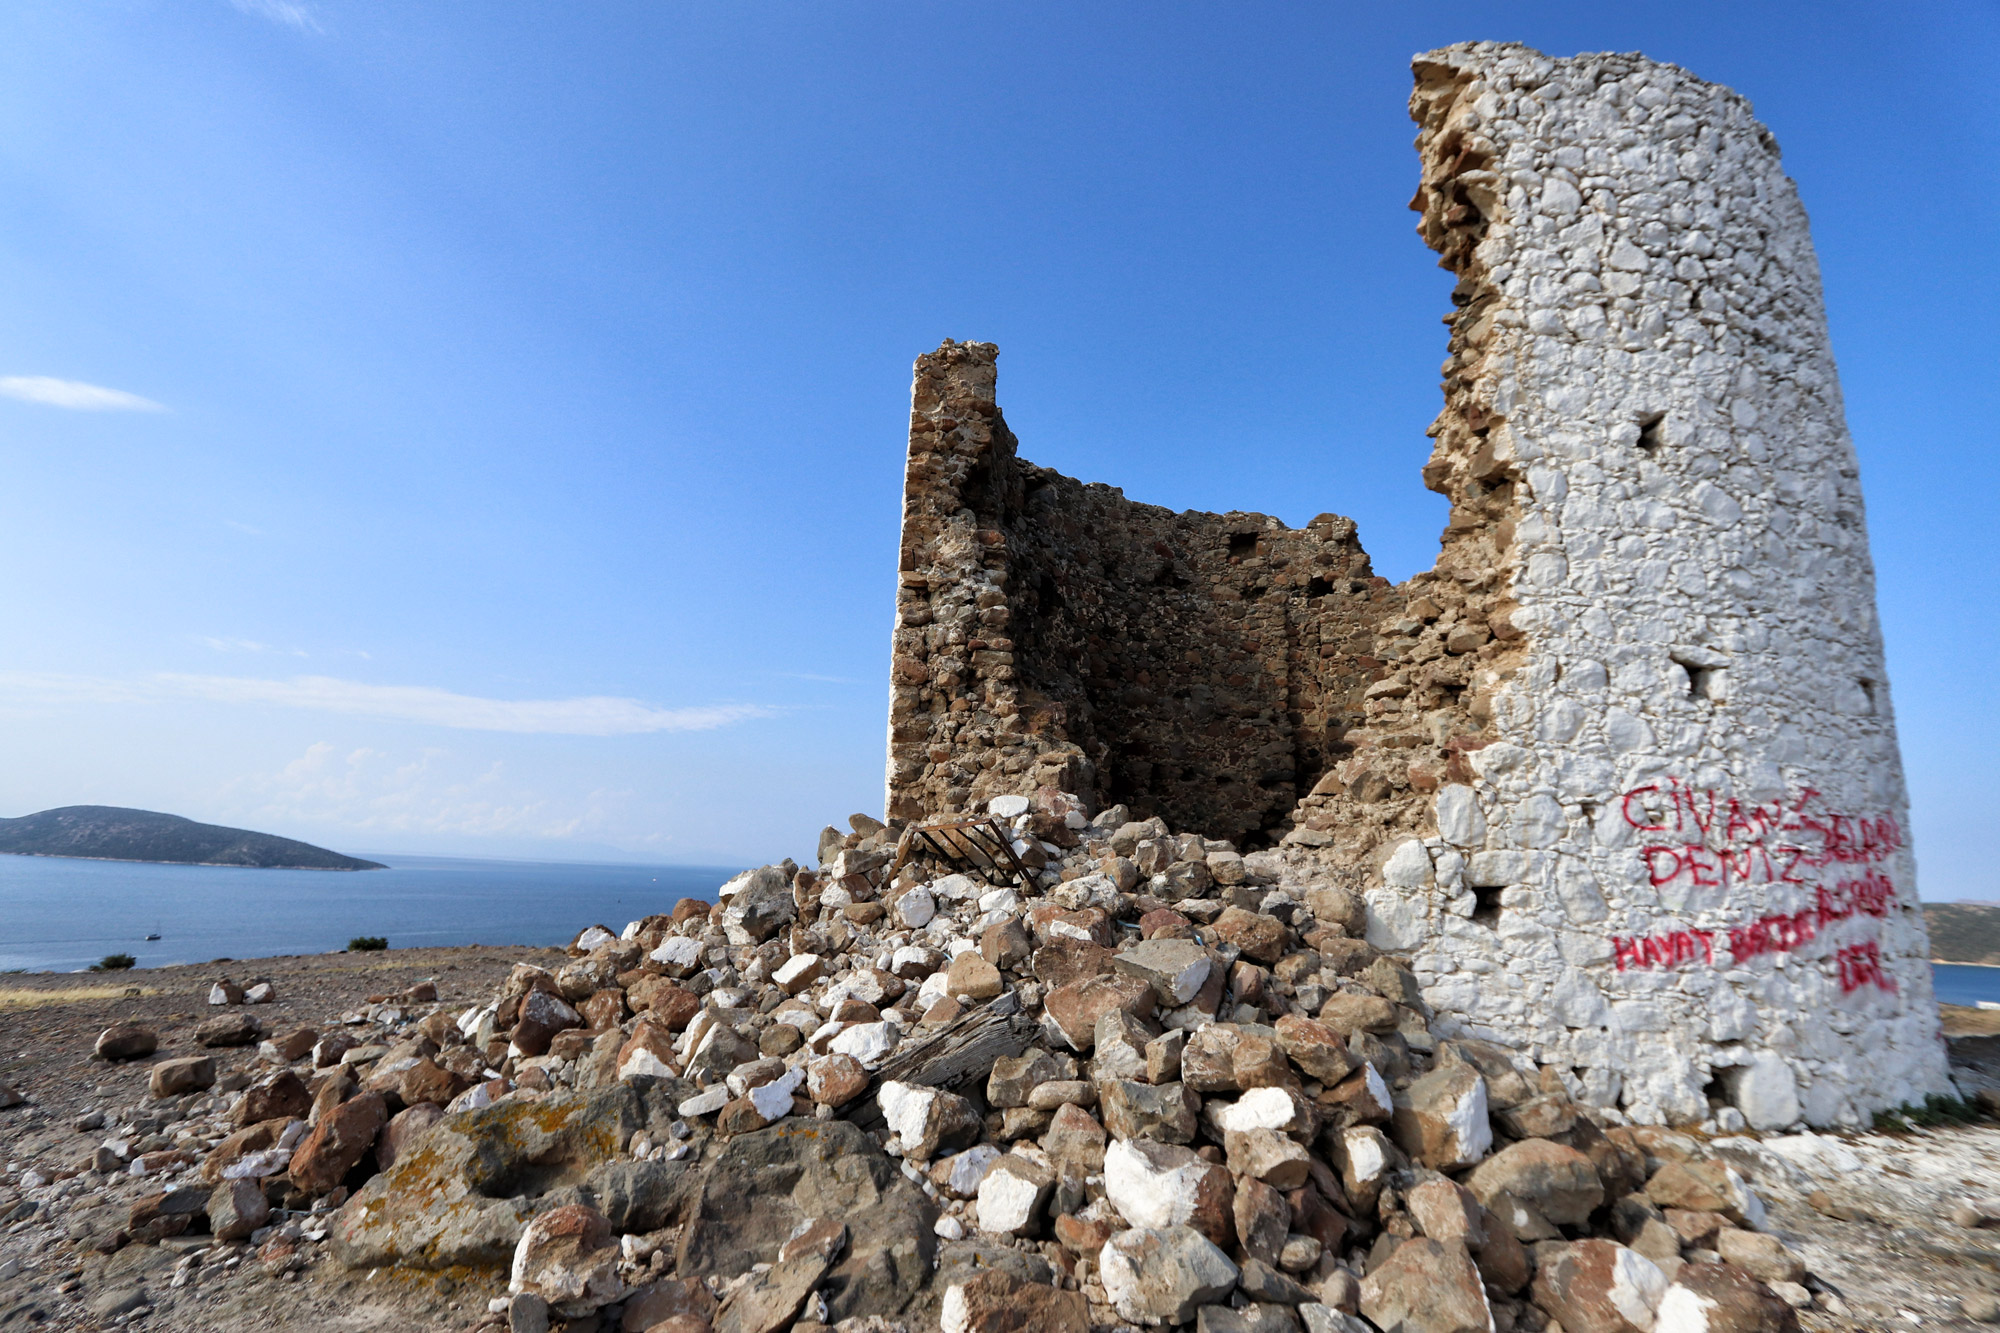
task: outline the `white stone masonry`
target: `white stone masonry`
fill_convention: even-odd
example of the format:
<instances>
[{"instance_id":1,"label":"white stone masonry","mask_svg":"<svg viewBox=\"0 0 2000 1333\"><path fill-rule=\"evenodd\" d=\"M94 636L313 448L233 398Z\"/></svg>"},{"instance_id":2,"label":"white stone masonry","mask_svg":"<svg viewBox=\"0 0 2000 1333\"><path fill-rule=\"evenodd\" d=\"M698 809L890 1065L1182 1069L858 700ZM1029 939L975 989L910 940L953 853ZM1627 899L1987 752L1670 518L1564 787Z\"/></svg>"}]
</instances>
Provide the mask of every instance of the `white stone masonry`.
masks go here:
<instances>
[{"instance_id":1,"label":"white stone masonry","mask_svg":"<svg viewBox=\"0 0 2000 1333\"><path fill-rule=\"evenodd\" d=\"M1829 345L1808 222L1772 137L1737 93L1635 55L1552 59L1520 46L1477 43L1421 56L1419 80L1463 82L1424 128L1433 161L1441 140L1480 164L1468 186L1489 221L1464 276L1497 295L1469 383L1495 460L1517 478L1508 585L1526 655L1492 700L1491 742L1469 755L1476 780L1437 792L1434 835L1398 847L1371 899L1379 942L1406 950L1444 1022L1575 1070L1581 1092L1647 1121L1700 1121L1723 1096L1758 1126L1856 1124L1874 1110L1951 1090L1938 1031L1857 469Z\"/></svg>"}]
</instances>

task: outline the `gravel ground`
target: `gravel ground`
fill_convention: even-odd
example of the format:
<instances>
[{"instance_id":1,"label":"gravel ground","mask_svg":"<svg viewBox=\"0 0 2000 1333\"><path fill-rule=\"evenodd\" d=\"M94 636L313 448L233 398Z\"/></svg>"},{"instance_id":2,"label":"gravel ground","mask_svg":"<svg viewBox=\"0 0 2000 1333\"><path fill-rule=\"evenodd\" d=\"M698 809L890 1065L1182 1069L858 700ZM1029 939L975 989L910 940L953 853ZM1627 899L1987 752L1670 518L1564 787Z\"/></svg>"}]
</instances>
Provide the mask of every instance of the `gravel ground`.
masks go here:
<instances>
[{"instance_id":1,"label":"gravel ground","mask_svg":"<svg viewBox=\"0 0 2000 1333\"><path fill-rule=\"evenodd\" d=\"M198 1052L192 1029L219 1011L206 1004L207 987L222 974L244 983L268 977L279 999L251 1010L270 1032L334 1026L376 997L431 979L442 1007L455 1010L490 996L515 962L559 963L559 950L478 947L236 961L113 975L28 974L0 977L0 1079L26 1095L27 1104L0 1112L6 1172L0 1195L0 1333L24 1329L100 1330L127 1327L209 1333L296 1330L466 1329L480 1320L488 1298L504 1293L503 1271L426 1274L347 1272L323 1256L314 1217L295 1218L306 1237L291 1259L274 1261L246 1244L220 1245L195 1234L100 1254L89 1241L122 1225L132 1199L155 1187L148 1181L71 1174L112 1129L76 1130L76 1121L92 1112L144 1111L148 1067L156 1060ZM1807 1330L1978 1328L1977 1314L2000 1322L2000 1230L1966 1224L2000 1215L2000 1126L1991 1123L1893 1133L1737 1137L1720 1144L1770 1203L1770 1227L1808 1262L1823 1305L1801 1315ZM1954 1009L1946 1013L1959 1078L1969 1093L2000 1085L2000 1014ZM125 1019L154 1025L163 1040L153 1059L113 1065L89 1056L97 1032ZM255 1047L213 1051L224 1078L255 1060ZM23 1180L30 1169L50 1178L42 1187Z\"/></svg>"}]
</instances>

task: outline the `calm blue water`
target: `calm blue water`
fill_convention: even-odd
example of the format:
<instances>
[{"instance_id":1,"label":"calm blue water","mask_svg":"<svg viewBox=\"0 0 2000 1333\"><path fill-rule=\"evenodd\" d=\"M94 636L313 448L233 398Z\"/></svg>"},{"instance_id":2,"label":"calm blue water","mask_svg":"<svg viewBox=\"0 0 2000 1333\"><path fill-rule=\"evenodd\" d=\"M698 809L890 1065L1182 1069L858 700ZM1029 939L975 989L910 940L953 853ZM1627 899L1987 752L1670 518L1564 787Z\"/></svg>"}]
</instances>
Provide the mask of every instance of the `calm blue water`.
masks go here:
<instances>
[{"instance_id":1,"label":"calm blue water","mask_svg":"<svg viewBox=\"0 0 2000 1333\"><path fill-rule=\"evenodd\" d=\"M712 899L735 869L500 861L358 853L390 865L385 871L345 872L164 865L0 854L0 969L74 970L115 952L132 954L141 967L336 950L356 935L384 936L393 947L481 944L564 945L581 927L600 922L615 930L648 913L668 911L681 896Z\"/></svg>"},{"instance_id":2,"label":"calm blue water","mask_svg":"<svg viewBox=\"0 0 2000 1333\"><path fill-rule=\"evenodd\" d=\"M1933 964L1934 986L1938 1000L1942 1003L1971 1006L1981 1001L2000 1002L2000 968L1983 966L1944 964Z\"/></svg>"}]
</instances>

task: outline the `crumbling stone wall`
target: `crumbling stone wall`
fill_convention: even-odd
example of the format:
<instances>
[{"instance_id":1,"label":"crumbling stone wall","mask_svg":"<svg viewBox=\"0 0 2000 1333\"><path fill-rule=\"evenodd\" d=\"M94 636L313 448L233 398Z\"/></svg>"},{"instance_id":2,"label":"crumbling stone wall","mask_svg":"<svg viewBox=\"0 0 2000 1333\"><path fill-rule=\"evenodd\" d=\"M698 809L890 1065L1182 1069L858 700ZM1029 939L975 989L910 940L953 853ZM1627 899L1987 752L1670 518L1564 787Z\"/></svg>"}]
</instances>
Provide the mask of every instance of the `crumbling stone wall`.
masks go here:
<instances>
[{"instance_id":1,"label":"crumbling stone wall","mask_svg":"<svg viewBox=\"0 0 2000 1333\"><path fill-rule=\"evenodd\" d=\"M1872 1111L1947 1090L1855 461L1831 357L1807 221L1771 136L1736 93L1636 55L1551 59L1521 46L1472 43L1416 61L1420 232L1456 277L1443 396L1424 482L1453 502L1437 566L1394 590L1371 580L1350 523L1326 516L1296 533L1258 515L1173 515L1020 463L993 401L992 348L951 344L918 364L891 726L890 812L904 818L972 809L991 796L1052 786L1239 841L1279 837L1287 886L1341 883L1367 893L1370 941L1408 957L1444 1032L1471 1032L1568 1071L1573 1092L1648 1121L1696 1122L1726 1103L1757 1126L1856 1123Z\"/></svg>"},{"instance_id":2,"label":"crumbling stone wall","mask_svg":"<svg viewBox=\"0 0 2000 1333\"><path fill-rule=\"evenodd\" d=\"M1114 487L1082 483L1019 459L994 397L997 351L992 345L947 343L917 364L905 506L891 718L890 814L901 817L968 812L993 795L1051 785L1087 798L1243 842L1281 832L1298 797L1341 752L1372 668L1373 626L1394 594L1372 571L1350 520L1326 513L1299 531L1261 514L1180 513L1132 502Z\"/></svg>"},{"instance_id":3,"label":"crumbling stone wall","mask_svg":"<svg viewBox=\"0 0 2000 1333\"><path fill-rule=\"evenodd\" d=\"M1426 479L1454 500L1443 556L1397 630L1428 620L1381 689L1402 689L1394 730L1479 728L1413 838L1378 845L1373 933L1412 954L1431 1003L1463 1024L1573 1067L1593 1095L1654 1119L1698 1119L1719 1096L1760 1125L1852 1123L1872 1110L1948 1089L1907 832L1907 803L1886 680L1857 471L1828 342L1807 220L1771 137L1739 95L1672 66L1614 54L1555 61L1520 46L1451 47L1416 62L1423 235L1459 277L1443 414ZM1454 706L1410 716L1452 692L1422 660L1456 602L1493 630Z\"/></svg>"}]
</instances>

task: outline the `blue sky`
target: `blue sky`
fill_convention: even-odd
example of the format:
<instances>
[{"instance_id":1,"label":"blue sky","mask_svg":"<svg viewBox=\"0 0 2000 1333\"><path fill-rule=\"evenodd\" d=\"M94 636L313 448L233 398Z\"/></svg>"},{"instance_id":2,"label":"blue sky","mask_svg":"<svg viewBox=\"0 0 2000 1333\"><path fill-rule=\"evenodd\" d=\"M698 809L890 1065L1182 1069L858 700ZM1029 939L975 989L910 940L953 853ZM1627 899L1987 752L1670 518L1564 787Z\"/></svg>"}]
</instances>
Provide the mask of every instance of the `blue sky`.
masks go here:
<instances>
[{"instance_id":1,"label":"blue sky","mask_svg":"<svg viewBox=\"0 0 2000 1333\"><path fill-rule=\"evenodd\" d=\"M1420 486L1450 283L1412 232L1408 57L1454 39L1517 38L1552 52L1640 49L1741 89L1777 134L1813 219L1869 508L1926 896L2000 898L1978 783L1995 730L2000 577L1990 543L1992 342L1975 325L1994 303L1996 129L1967 55L2000 37L1993 6L1624 5L356 3L349 0L16 0L0 30L0 815L83 801L149 806L365 850L737 861L806 853L821 822L879 807L885 673L910 360L948 336L1000 343L1003 404L1029 458L1170 506L1354 515L1380 571L1399 579L1431 564L1444 506Z\"/></svg>"}]
</instances>

